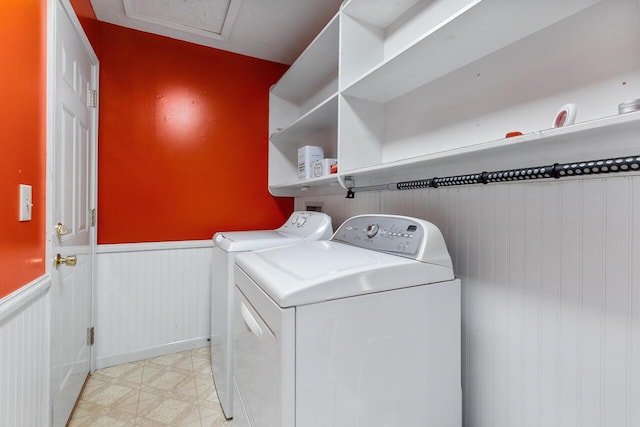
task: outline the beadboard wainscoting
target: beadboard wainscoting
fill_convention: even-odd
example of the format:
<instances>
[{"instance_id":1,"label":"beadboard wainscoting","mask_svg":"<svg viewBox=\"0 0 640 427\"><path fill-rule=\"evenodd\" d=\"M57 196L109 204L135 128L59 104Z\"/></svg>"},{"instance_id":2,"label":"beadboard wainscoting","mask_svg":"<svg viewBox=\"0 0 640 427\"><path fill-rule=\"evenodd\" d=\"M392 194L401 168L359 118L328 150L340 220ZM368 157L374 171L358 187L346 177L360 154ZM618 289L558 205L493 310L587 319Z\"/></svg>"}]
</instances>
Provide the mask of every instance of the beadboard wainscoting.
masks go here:
<instances>
[{"instance_id":1,"label":"beadboard wainscoting","mask_svg":"<svg viewBox=\"0 0 640 427\"><path fill-rule=\"evenodd\" d=\"M44 276L1 299L0 300L0 426L40 427L49 425L50 344L49 337L50 318L48 293L51 283L49 276Z\"/></svg>"},{"instance_id":2,"label":"beadboard wainscoting","mask_svg":"<svg viewBox=\"0 0 640 427\"><path fill-rule=\"evenodd\" d=\"M96 367L101 368L204 346L208 344L210 333L210 285L212 240L196 241L103 245L98 245L97 264L95 337Z\"/></svg>"},{"instance_id":3,"label":"beadboard wainscoting","mask_svg":"<svg viewBox=\"0 0 640 427\"><path fill-rule=\"evenodd\" d=\"M443 232L452 257L456 274L462 281L462 369L464 425L468 427L559 426L603 426L628 427L640 425L640 254L640 176L622 176L562 181L482 185L422 190L357 193L354 200L345 200L343 196L296 198L296 209L303 209L307 203L322 203L325 212L333 216L338 225L348 216L361 213L387 213L420 217L435 223Z\"/></svg>"}]
</instances>

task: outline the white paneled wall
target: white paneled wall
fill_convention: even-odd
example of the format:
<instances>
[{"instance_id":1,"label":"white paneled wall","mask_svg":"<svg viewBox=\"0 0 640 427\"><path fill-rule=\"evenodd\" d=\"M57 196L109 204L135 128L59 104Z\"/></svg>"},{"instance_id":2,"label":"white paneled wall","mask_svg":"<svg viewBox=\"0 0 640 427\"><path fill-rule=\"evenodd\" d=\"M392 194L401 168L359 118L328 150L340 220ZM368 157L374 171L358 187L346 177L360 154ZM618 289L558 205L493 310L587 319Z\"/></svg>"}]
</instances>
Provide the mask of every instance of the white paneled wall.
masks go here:
<instances>
[{"instance_id":1,"label":"white paneled wall","mask_svg":"<svg viewBox=\"0 0 640 427\"><path fill-rule=\"evenodd\" d=\"M207 345L207 340L210 336L210 297L211 241L128 244L99 246L97 258L96 309L96 367L100 368Z\"/></svg>"},{"instance_id":2,"label":"white paneled wall","mask_svg":"<svg viewBox=\"0 0 640 427\"><path fill-rule=\"evenodd\" d=\"M319 196L303 198L299 198L295 200L295 210L307 210L307 205L316 206L321 205L322 211L331 215L333 228L335 230L347 219L356 215L375 212L379 212L380 206L380 198L378 193L368 192L364 192L357 195L357 202L345 199L344 195L325 197Z\"/></svg>"},{"instance_id":3,"label":"white paneled wall","mask_svg":"<svg viewBox=\"0 0 640 427\"><path fill-rule=\"evenodd\" d=\"M49 279L45 278L37 281L0 300L0 426L40 427L49 425L49 375L50 371L49 312L49 304L47 290L50 285Z\"/></svg>"},{"instance_id":4,"label":"white paneled wall","mask_svg":"<svg viewBox=\"0 0 640 427\"><path fill-rule=\"evenodd\" d=\"M462 280L464 425L468 427L559 426L640 427L640 176L615 177L549 182L501 184L439 189L356 194L354 201L331 195L324 199L324 211L342 221L345 212L357 212L374 207L373 196L379 199L379 212L422 217L435 223L443 231L458 275ZM304 208L305 199L296 199L296 208Z\"/></svg>"}]
</instances>

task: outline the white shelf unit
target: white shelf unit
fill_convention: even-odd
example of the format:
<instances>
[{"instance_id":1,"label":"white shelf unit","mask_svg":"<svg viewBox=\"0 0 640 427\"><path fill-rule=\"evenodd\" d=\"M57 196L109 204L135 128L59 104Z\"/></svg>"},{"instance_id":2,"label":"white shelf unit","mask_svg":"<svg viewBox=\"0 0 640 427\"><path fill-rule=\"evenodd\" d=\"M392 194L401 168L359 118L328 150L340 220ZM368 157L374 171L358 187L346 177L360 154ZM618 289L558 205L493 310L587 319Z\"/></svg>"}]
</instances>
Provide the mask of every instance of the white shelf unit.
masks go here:
<instances>
[{"instance_id":1,"label":"white shelf unit","mask_svg":"<svg viewBox=\"0 0 640 427\"><path fill-rule=\"evenodd\" d=\"M348 61L349 51L344 51L341 75L345 94L351 96L379 103L386 103L440 77L471 63L580 11L601 0L558 1L554 0L521 1L505 0L479 0L419 1L406 11L396 17L384 28L377 27L375 22L364 21L369 14L364 7L369 0L353 0L342 9L344 14L352 18L343 22L345 38L349 35L354 39L375 39L367 45L366 52L372 52L371 59L382 57L370 70L363 69L369 60ZM354 50L359 48L352 43L348 47Z\"/></svg>"},{"instance_id":2,"label":"white shelf unit","mask_svg":"<svg viewBox=\"0 0 640 427\"><path fill-rule=\"evenodd\" d=\"M289 195L291 190L298 187L304 191L309 187L333 181L337 182L337 176L322 177L302 180L298 178L297 149L305 145L311 145L322 146L325 157L336 158L337 154L337 133L338 99L337 94L334 95L298 119L288 127L271 135L269 145L269 185L272 195Z\"/></svg>"},{"instance_id":3,"label":"white shelf unit","mask_svg":"<svg viewBox=\"0 0 640 427\"><path fill-rule=\"evenodd\" d=\"M361 187L377 186L407 181L478 173L549 165L621 157L640 154L640 111L621 115L617 115L560 128L548 129L506 139L501 139L405 159L385 164L360 169L347 176Z\"/></svg>"},{"instance_id":4,"label":"white shelf unit","mask_svg":"<svg viewBox=\"0 0 640 427\"><path fill-rule=\"evenodd\" d=\"M286 196L290 197L318 195L339 194L344 194L345 190L339 182L336 174L307 180L302 180L280 184L273 184L268 187L272 195L277 196Z\"/></svg>"},{"instance_id":5,"label":"white shelf unit","mask_svg":"<svg viewBox=\"0 0 640 427\"><path fill-rule=\"evenodd\" d=\"M328 24L270 91L269 148L269 187L273 195L288 195L288 189L301 183L297 176L297 149L305 145L318 145L323 147L326 157L337 157L337 125L338 117L337 104L338 82L338 45L339 39L338 14ZM325 178L306 181L326 181ZM337 182L337 178L331 178Z\"/></svg>"},{"instance_id":6,"label":"white shelf unit","mask_svg":"<svg viewBox=\"0 0 640 427\"><path fill-rule=\"evenodd\" d=\"M560 2L548 0L401 0L390 2L383 0L349 0L329 25L339 24L339 51L338 90L335 95L336 121L323 117L336 132L336 157L341 182L348 176L356 187L462 173L484 170L497 170L528 165L631 154L638 150L627 138L626 129L636 129L637 116L617 116L618 103L640 97L640 27L640 3L636 0L573 0ZM576 103L578 111L576 125L559 129L551 129L556 112L566 103ZM270 188L278 185L277 195L298 196L309 183L283 180L270 182ZM282 157L295 158L296 143L277 143ZM313 191L333 193L333 186L320 181ZM333 134L320 136L324 144L334 148ZM505 133L519 130L525 136L504 139ZM270 162L270 169L281 169L285 161ZM272 142L288 138L284 133L272 136ZM306 133L305 140L319 135L316 131ZM294 122L291 133L298 133ZM589 143L581 142L585 134Z\"/></svg>"}]
</instances>

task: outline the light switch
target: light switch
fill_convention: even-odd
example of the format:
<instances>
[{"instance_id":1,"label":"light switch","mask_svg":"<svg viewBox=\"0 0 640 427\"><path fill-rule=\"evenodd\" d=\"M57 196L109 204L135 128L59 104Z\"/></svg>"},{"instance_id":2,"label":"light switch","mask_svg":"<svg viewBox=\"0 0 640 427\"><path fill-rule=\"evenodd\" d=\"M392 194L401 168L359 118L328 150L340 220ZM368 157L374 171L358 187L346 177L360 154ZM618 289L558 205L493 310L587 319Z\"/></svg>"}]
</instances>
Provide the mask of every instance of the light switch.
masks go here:
<instances>
[{"instance_id":1,"label":"light switch","mask_svg":"<svg viewBox=\"0 0 640 427\"><path fill-rule=\"evenodd\" d=\"M19 221L30 221L32 218L32 186L28 185L20 184L19 197Z\"/></svg>"}]
</instances>

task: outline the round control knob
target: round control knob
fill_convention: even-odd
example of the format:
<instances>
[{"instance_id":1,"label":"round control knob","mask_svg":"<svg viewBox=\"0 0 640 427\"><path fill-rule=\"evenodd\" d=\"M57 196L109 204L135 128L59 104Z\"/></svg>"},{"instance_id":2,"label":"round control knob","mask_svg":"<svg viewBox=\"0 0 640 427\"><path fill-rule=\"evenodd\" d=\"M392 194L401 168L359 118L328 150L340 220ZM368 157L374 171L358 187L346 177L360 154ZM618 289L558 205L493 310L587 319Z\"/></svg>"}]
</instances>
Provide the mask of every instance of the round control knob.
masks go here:
<instances>
[{"instance_id":1,"label":"round control knob","mask_svg":"<svg viewBox=\"0 0 640 427\"><path fill-rule=\"evenodd\" d=\"M298 216L294 216L296 217L292 217L291 224L296 224L298 221Z\"/></svg>"},{"instance_id":2,"label":"round control knob","mask_svg":"<svg viewBox=\"0 0 640 427\"><path fill-rule=\"evenodd\" d=\"M371 238L375 236L379 230L379 225L377 224L369 224L365 230L367 237Z\"/></svg>"},{"instance_id":3,"label":"round control knob","mask_svg":"<svg viewBox=\"0 0 640 427\"><path fill-rule=\"evenodd\" d=\"M303 217L299 217L297 222L297 226L300 227L306 223L307 219Z\"/></svg>"}]
</instances>

